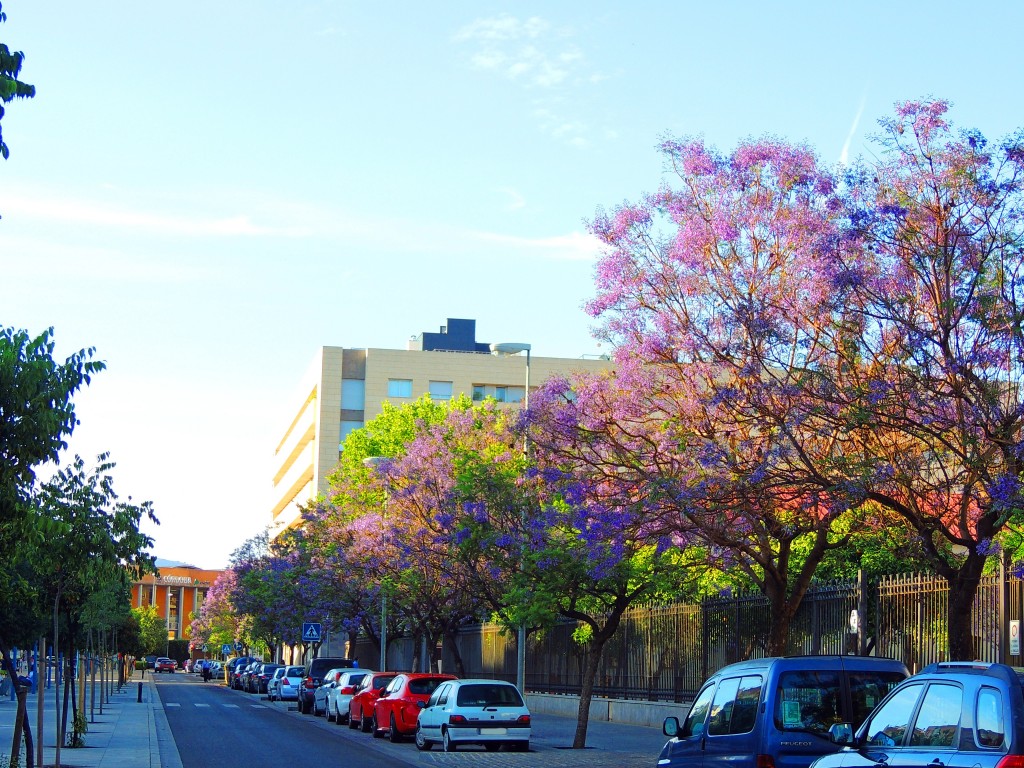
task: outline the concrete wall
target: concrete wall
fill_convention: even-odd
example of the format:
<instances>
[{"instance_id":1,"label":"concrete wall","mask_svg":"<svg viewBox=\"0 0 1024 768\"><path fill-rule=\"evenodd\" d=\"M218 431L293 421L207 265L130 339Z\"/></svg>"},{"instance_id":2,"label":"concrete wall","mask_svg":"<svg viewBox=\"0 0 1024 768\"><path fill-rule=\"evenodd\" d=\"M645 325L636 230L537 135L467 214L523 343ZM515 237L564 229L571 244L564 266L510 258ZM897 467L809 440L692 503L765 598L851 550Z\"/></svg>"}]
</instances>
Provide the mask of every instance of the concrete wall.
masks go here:
<instances>
[{"instance_id":1,"label":"concrete wall","mask_svg":"<svg viewBox=\"0 0 1024 768\"><path fill-rule=\"evenodd\" d=\"M590 719L661 728L665 718L672 715L682 720L689 711L690 703L680 704L665 702L632 701L594 697L591 702ZM545 694L527 693L526 700L531 713L551 714L576 718L579 710L579 697L571 695Z\"/></svg>"}]
</instances>

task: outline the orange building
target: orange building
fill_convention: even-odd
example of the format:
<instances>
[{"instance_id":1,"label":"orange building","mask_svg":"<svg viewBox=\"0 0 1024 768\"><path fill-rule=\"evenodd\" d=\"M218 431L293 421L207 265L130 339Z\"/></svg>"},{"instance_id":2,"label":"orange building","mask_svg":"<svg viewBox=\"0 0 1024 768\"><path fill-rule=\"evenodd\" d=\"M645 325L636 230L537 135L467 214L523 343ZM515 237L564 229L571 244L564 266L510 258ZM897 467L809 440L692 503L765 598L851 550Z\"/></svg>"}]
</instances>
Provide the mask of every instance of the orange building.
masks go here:
<instances>
[{"instance_id":1,"label":"orange building","mask_svg":"<svg viewBox=\"0 0 1024 768\"><path fill-rule=\"evenodd\" d=\"M159 574L155 576L151 574L134 583L132 590L132 608L155 606L159 616L166 621L169 641L185 637L193 615L198 615L208 590L223 570L206 570L187 565L159 567Z\"/></svg>"}]
</instances>

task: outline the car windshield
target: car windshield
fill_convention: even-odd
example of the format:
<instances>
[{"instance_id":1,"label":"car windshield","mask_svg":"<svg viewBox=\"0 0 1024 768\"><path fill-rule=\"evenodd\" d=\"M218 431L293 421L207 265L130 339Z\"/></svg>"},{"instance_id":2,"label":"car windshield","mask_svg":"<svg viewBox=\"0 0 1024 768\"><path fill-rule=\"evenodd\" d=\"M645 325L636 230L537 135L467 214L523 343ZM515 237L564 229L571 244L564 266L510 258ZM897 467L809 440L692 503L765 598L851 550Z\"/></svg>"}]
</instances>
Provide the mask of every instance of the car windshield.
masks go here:
<instances>
[{"instance_id":1,"label":"car windshield","mask_svg":"<svg viewBox=\"0 0 1024 768\"><path fill-rule=\"evenodd\" d=\"M473 684L460 686L457 697L457 706L472 707L481 707L502 705L523 706L523 701L516 688L510 685L483 683L485 684Z\"/></svg>"},{"instance_id":2,"label":"car windshield","mask_svg":"<svg viewBox=\"0 0 1024 768\"><path fill-rule=\"evenodd\" d=\"M305 669L304 667L293 666L288 668L286 675L289 677L299 677L303 676Z\"/></svg>"}]
</instances>

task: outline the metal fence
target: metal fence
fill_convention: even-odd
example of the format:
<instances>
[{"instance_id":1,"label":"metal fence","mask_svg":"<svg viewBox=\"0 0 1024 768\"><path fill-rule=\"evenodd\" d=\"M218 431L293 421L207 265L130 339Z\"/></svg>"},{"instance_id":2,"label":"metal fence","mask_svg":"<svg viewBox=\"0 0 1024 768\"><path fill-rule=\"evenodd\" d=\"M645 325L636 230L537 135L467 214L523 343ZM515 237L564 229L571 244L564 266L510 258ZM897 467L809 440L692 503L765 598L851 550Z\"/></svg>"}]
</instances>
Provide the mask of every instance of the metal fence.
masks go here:
<instances>
[{"instance_id":1,"label":"metal fence","mask_svg":"<svg viewBox=\"0 0 1024 768\"><path fill-rule=\"evenodd\" d=\"M613 698L676 702L690 700L707 677L725 664L766 655L770 613L767 599L759 594L727 595L693 604L643 605L627 610L617 631L605 647L593 693ZM946 611L948 588L945 581L932 575L889 576L870 586L862 581L818 584L808 591L791 625L786 651L790 654L832 654L867 653L901 659L913 672L929 663L946 659ZM1020 580L1001 573L982 578L972 613L977 659L1023 664L1024 657L1009 655L1016 647L1010 640L1009 621L1024 619L1024 589ZM573 638L578 624L566 621L545 632L529 635L526 656L526 685L530 691L574 694L580 692L586 647ZM464 627L456 639L467 676L516 680L516 638L493 623ZM388 646L388 667L415 669L418 650L414 640L400 637ZM360 642L355 649L357 659L375 660L378 654L368 642ZM454 658L449 649L440 649L444 671L455 671Z\"/></svg>"}]
</instances>

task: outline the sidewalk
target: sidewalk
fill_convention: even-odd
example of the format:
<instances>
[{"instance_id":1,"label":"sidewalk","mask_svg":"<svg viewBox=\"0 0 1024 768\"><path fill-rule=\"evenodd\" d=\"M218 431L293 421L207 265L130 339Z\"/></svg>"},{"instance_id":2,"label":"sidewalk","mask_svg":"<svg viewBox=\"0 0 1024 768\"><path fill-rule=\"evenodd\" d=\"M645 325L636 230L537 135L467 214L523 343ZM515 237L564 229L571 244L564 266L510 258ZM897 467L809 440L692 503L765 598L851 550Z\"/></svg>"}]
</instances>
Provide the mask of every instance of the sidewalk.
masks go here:
<instances>
[{"instance_id":1,"label":"sidewalk","mask_svg":"<svg viewBox=\"0 0 1024 768\"><path fill-rule=\"evenodd\" d=\"M65 768L180 768L181 764L151 675L147 675L144 681L136 673L130 682L110 695L109 702L103 705L101 715L98 700L85 737L86 747L76 749L61 747L61 765ZM44 700L43 766L53 766L55 757L56 703L54 689L43 690ZM17 703L7 696L0 700L0 757L9 757L12 742ZM35 743L39 744L39 736L36 732L37 696L31 692L28 696L28 713ZM27 765L24 747L22 742L19 766ZM160 756L161 744L166 754L163 762ZM89 714L88 694L85 714ZM139 700L141 682L141 703Z\"/></svg>"},{"instance_id":2,"label":"sidewalk","mask_svg":"<svg viewBox=\"0 0 1024 768\"><path fill-rule=\"evenodd\" d=\"M467 759L479 768L521 766L533 768L567 768L582 766L593 768L650 768L656 765L659 752L666 739L659 729L597 720L589 724L586 750L570 750L576 726L575 718L538 713L534 718L531 752L525 754L476 752L444 753L438 750L419 754L411 744L401 760L410 765L466 765ZM77 749L61 748L62 768L181 768L182 764L151 674L142 681L137 673L120 692L113 692L101 715L97 704L94 718L85 737L86 747ZM44 691L43 767L54 764L55 723L55 700L53 688ZM0 700L0 761L10 753L17 703L6 697ZM28 694L28 710L35 740L36 706L36 695ZM326 726L325 721L294 713L296 717ZM289 702L265 705L290 711ZM20 765L26 766L23 744Z\"/></svg>"}]
</instances>

